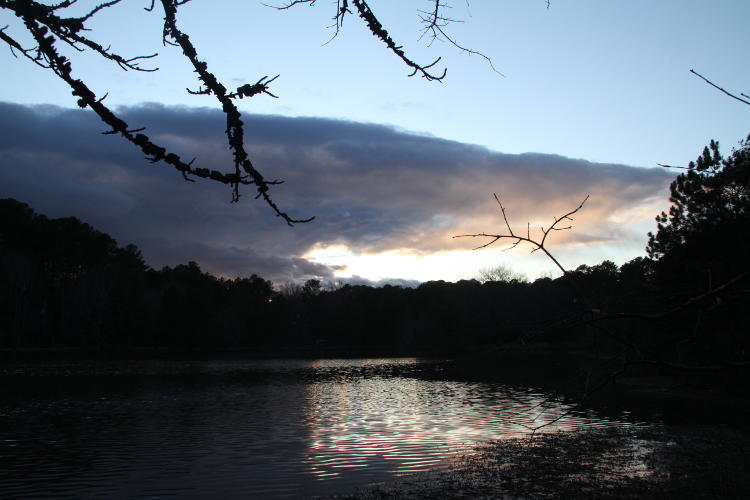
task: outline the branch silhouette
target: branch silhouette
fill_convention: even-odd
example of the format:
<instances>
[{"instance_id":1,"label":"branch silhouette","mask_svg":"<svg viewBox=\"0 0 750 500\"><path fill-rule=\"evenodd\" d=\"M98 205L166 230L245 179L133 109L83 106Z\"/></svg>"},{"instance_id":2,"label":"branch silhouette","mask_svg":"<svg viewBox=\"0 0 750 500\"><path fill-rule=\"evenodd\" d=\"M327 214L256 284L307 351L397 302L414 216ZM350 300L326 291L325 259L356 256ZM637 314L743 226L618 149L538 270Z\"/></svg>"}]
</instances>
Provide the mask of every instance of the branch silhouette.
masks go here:
<instances>
[{"instance_id":1,"label":"branch silhouette","mask_svg":"<svg viewBox=\"0 0 750 500\"><path fill-rule=\"evenodd\" d=\"M541 239L536 239L532 238L531 233L530 223L527 223L527 229L526 236L519 235L514 232L509 222L507 215L506 210L497 194L492 194L499 206L507 229L507 233L493 234L486 233L466 234L453 236L453 238L492 238L489 242L474 248L474 250L485 248L495 243L500 240L511 240L511 245L505 249L506 251L516 247L522 243L528 243L534 247L532 253L538 251L542 251L561 271L565 275L570 273L560 263L548 250L545 245L549 234L553 231L569 230L573 226L559 227L559 224L573 220L572 216L582 209L589 197L588 194L576 208L566 213L559 217L554 217L554 221L548 228L540 227L542 235Z\"/></svg>"},{"instance_id":2,"label":"branch silhouette","mask_svg":"<svg viewBox=\"0 0 750 500\"><path fill-rule=\"evenodd\" d=\"M209 71L207 63L198 57L198 51L186 33L179 28L177 14L179 7L192 0L151 0L145 10L153 12L158 2L164 14L163 44L179 47L198 75L200 85L196 90L186 89L190 95L214 95L226 116L226 133L228 145L233 155L233 171L227 172L193 167L194 159L188 162L154 142L143 132L146 128L132 128L114 111L103 103L108 94L99 98L86 82L86 77L74 76L72 59L62 53L56 43L61 41L77 53L90 51L111 62L124 71L155 72L159 67L143 67L143 63L157 57L157 53L128 57L115 52L108 46L93 39L88 33L87 23L102 11L121 4L122 0L103 1L81 16L66 16L66 9L76 4L76 0L65 0L49 5L33 0L0 0L0 9L9 11L21 20L23 27L37 45L26 48L6 26L0 29L0 40L8 45L14 57L22 56L38 66L50 70L70 87L80 107L91 108L108 127L106 134L118 134L141 149L149 161L167 163L179 171L186 180L193 181L194 177L208 179L228 185L231 189L231 198L234 203L240 199L240 186L254 185L256 198L260 198L289 225L311 221L315 218L296 219L285 212L275 203L270 194L270 187L283 182L267 179L253 163L244 144L244 125L240 112L232 101L264 94L276 98L269 87L279 76L264 76L252 84L243 84L231 92ZM397 44L375 14L367 0L337 0L333 26L337 35L347 14L355 15L362 19L372 35L384 43L411 71L410 76L420 75L430 81L441 81L447 76L447 69L436 70L440 57L428 64L421 64L407 56L402 46ZM487 60L494 71L499 73L486 55L462 46L443 29L451 22L461 22L443 15L444 10L450 7L445 0L429 0L434 3L431 11L418 11L424 26L422 35L446 41L462 51L480 56ZM284 10L303 4L314 5L317 0L288 0L285 4L273 8Z\"/></svg>"},{"instance_id":3,"label":"branch silhouette","mask_svg":"<svg viewBox=\"0 0 750 500\"><path fill-rule=\"evenodd\" d=\"M50 5L33 0L0 0L0 8L15 15L37 45L26 48L6 26L0 29L0 40L6 44L14 57L22 56L38 66L50 70L70 87L80 108L90 107L109 128L105 134L118 134L141 149L150 162L165 162L178 170L187 181L193 181L192 177L204 178L228 185L231 189L232 202L240 200L240 185L254 185L256 193L271 209L289 225L308 222L315 218L297 219L282 211L270 195L270 187L283 182L267 179L253 163L244 144L244 125L240 112L231 100L255 97L262 94L277 98L268 87L280 76L264 76L252 84L243 84L231 92L208 69L208 64L198 57L198 52L188 35L180 29L177 20L177 9L192 0L151 0L144 10L152 12L158 2L164 14L163 44L179 47L198 75L200 85L197 90L186 89L190 95L214 95L226 116L226 136L233 158L233 171L225 172L192 166L195 158L189 162L182 161L178 155L155 143L139 128L131 129L117 113L102 103L108 94L99 98L82 77L74 76L71 58L62 54L55 43L62 42L76 52L91 51L126 71L155 72L159 67L142 67L143 63L156 57L158 53L127 57L113 51L110 46L94 40L88 33L87 23L103 10L122 4L122 0L103 1L84 14L77 16L65 16L66 9L76 4L78 0L66 0ZM376 15L367 0L337 0L333 26L337 37L347 14L355 15L363 21L372 35L379 40L411 70L409 77L419 75L428 80L441 82L447 76L447 68L437 69L440 57L428 64L420 64L408 56L401 45L397 44ZM446 41L461 51L483 57L495 72L501 75L487 55L459 44L445 29L449 24L460 21L443 14L450 6L448 0L431 0L432 9L416 11L423 24L422 35L431 38L430 44L436 40ZM286 0L285 4L272 7L281 11L300 5L315 5L317 0Z\"/></svg>"},{"instance_id":4,"label":"branch silhouette","mask_svg":"<svg viewBox=\"0 0 750 500\"><path fill-rule=\"evenodd\" d=\"M700 78L706 83L722 92L728 96L741 102L747 105L750 105L750 100L745 100L750 98L750 96L743 93L739 94L747 99L740 98L736 95L717 85L699 73L692 69L691 68L690 72Z\"/></svg>"},{"instance_id":5,"label":"branch silhouette","mask_svg":"<svg viewBox=\"0 0 750 500\"><path fill-rule=\"evenodd\" d=\"M430 11L419 10L418 13L421 21L424 25L420 39L426 36L430 38L429 46L436 40L444 40L458 49L463 52L481 57L487 62L492 70L500 76L505 77L506 75L497 70L491 58L482 52L467 48L460 44L444 30L449 24L463 22L457 19L451 18L443 15L442 11L451 7L450 5L442 0L434 0L434 8Z\"/></svg>"},{"instance_id":6,"label":"branch silhouette","mask_svg":"<svg viewBox=\"0 0 750 500\"><path fill-rule=\"evenodd\" d=\"M440 62L440 56L431 63L425 65L419 64L407 56L401 45L397 45L379 20L366 0L337 0L336 12L333 18L334 22L332 26L335 30L331 40L338 35L346 15L353 13L350 7L350 1L358 16L365 22L372 35L379 39L397 56L414 71L407 76L414 76L418 74L430 81L441 81L447 76L447 70L443 69L442 73L437 73L430 70ZM434 4L430 10L416 10L423 26L420 40L426 36L430 38L429 46L436 40L442 40L447 42L463 52L480 56L487 61L493 71L501 76L505 76L495 68L492 59L483 53L466 47L458 43L455 38L448 34L444 28L452 23L458 23L462 21L448 17L442 13L451 6L444 0L429 0ZM314 6L318 0L292 0L280 6L267 5L278 10L286 10L299 5Z\"/></svg>"},{"instance_id":7,"label":"branch silhouette","mask_svg":"<svg viewBox=\"0 0 750 500\"><path fill-rule=\"evenodd\" d=\"M180 172L187 181L193 181L192 177L204 178L229 185L232 190L232 201L238 201L240 196L239 185L254 185L257 192L256 198L262 198L271 209L289 225L312 221L313 217L305 219L295 219L279 208L269 194L270 186L282 183L276 180L268 180L254 167L244 146L244 131L240 113L231 101L264 93L274 97L267 86L277 78L263 77L252 85L243 85L230 94L209 70L206 63L198 59L197 52L187 35L178 28L176 18L177 8L190 0L160 0L165 16L163 34L163 43L179 46L196 71L205 88L189 92L193 94L213 94L218 99L227 118L227 139L234 158L234 172L223 172L206 168L196 168L192 166L195 159L185 163L178 155L155 143L145 134L141 133L145 128L131 129L125 121L103 103L107 95L99 98L82 79L74 77L71 59L60 53L55 43L62 41L79 53L88 49L125 70L152 72L159 68L143 68L138 64L158 54L124 57L86 36L86 22L102 10L119 4L122 0L114 0L101 3L82 17L63 17L60 13L74 4L76 0L66 0L54 5L47 5L31 0L0 0L0 8L7 9L16 15L36 43L34 47L26 48L7 32L8 25L0 30L0 39L9 46L14 56L21 55L41 67L50 70L70 87L81 108L91 108L109 128L104 134L117 134L141 149L149 161L167 163ZM145 10L154 10L155 0Z\"/></svg>"},{"instance_id":8,"label":"branch silhouette","mask_svg":"<svg viewBox=\"0 0 750 500\"><path fill-rule=\"evenodd\" d=\"M256 197L262 197L278 216L282 217L289 225L302 222L310 222L313 218L299 220L293 219L279 208L269 195L268 190L270 185L279 184L281 181L267 181L253 165L244 146L244 130L240 112L231 100L235 98L250 97L262 93L266 93L273 96L268 90L268 84L278 77L265 81L267 77L261 78L256 84L239 87L235 93L227 95L227 90L209 70L207 63L199 59L195 48L188 36L178 28L176 18L178 5L185 3L174 0L161 0L165 16L163 35L163 43L168 44L175 43L182 49L183 53L193 66L205 88L191 94L213 94L221 104L226 117L227 126L226 133L229 146L233 153L235 169L234 178L241 180L251 179L248 183L254 184L258 193ZM233 182L233 200L237 201L239 197L239 182ZM168 39L175 40L171 43Z\"/></svg>"}]
</instances>

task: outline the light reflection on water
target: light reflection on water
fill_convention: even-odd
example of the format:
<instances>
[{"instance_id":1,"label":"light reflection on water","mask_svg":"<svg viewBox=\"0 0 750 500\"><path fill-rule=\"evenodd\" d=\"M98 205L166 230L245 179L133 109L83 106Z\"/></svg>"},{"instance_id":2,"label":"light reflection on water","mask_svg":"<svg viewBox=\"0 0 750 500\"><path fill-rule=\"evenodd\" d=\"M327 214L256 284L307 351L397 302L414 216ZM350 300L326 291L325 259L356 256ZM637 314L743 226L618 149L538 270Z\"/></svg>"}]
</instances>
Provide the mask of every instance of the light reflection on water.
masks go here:
<instances>
[{"instance_id":1,"label":"light reflection on water","mask_svg":"<svg viewBox=\"0 0 750 500\"><path fill-rule=\"evenodd\" d=\"M418 376L431 363L409 358L363 360L166 362L75 365L26 365L6 368L0 379L4 387L0 401L0 497L76 496L155 497L177 495L181 497L227 496L263 498L335 493L406 474L440 468L457 452L470 450L477 442L525 434L529 428L556 418L569 407L533 391L486 383L426 379ZM595 415L571 412L550 427L567 430L606 423Z\"/></svg>"},{"instance_id":2,"label":"light reflection on water","mask_svg":"<svg viewBox=\"0 0 750 500\"><path fill-rule=\"evenodd\" d=\"M450 381L430 381L413 378L396 380L377 376L372 377L316 381L306 386L307 424L310 429L310 453L306 461L312 474L320 478L337 477L357 469L367 469L375 463L381 464L396 476L435 468L455 452L465 450L482 441L520 436L529 433L532 428L557 418L570 407L537 393L488 384ZM553 423L553 430L571 430L582 426L591 427L605 422L591 415L574 413ZM344 369L350 360L314 362L310 368L333 367L339 362Z\"/></svg>"}]
</instances>

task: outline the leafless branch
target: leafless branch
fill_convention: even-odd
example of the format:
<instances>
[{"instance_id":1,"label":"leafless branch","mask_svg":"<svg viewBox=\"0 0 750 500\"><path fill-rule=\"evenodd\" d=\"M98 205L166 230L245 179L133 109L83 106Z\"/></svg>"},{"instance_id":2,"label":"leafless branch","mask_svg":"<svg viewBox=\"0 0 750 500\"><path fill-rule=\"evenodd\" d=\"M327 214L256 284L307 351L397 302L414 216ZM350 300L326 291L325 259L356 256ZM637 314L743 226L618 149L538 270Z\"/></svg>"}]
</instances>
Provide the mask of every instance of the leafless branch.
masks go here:
<instances>
[{"instance_id":1,"label":"leafless branch","mask_svg":"<svg viewBox=\"0 0 750 500\"><path fill-rule=\"evenodd\" d=\"M102 103L103 98L97 99L95 95L84 82L73 77L70 61L59 53L54 45L55 41L54 37L48 36L49 30L30 17L25 17L24 22L29 31L39 45L38 50L51 70L71 87L73 94L79 98L78 103L80 107L90 107L111 130L104 133L113 134L118 133L130 142L138 146L151 162L163 161L173 166L184 175L190 174L198 177L207 178L226 184L240 183L249 184L250 182L238 178L233 174L224 174L220 172L207 169L195 169L191 167L192 162L186 163L177 155L172 153L152 142L145 134L136 133L144 129L130 129L127 123L118 117Z\"/></svg>"},{"instance_id":2,"label":"leafless branch","mask_svg":"<svg viewBox=\"0 0 750 500\"><path fill-rule=\"evenodd\" d=\"M311 6L315 4L317 0L294 0L280 6L271 5L263 3L262 5L279 10L286 10L291 8L297 5L303 4L307 4Z\"/></svg>"},{"instance_id":3,"label":"leafless branch","mask_svg":"<svg viewBox=\"0 0 750 500\"><path fill-rule=\"evenodd\" d=\"M18 57L16 51L20 52L22 55L30 60L35 64L45 69L50 69L50 67L44 63L39 51L35 48L25 49L14 39L5 33L6 26L0 30L0 39L7 43L9 45L11 52L14 57ZM35 55L29 55L35 52Z\"/></svg>"},{"instance_id":4,"label":"leafless branch","mask_svg":"<svg viewBox=\"0 0 750 500\"><path fill-rule=\"evenodd\" d=\"M328 41L324 45L329 43L332 40L336 38L343 24L343 21L346 14L351 12L348 8L348 0L337 0L336 12L333 18L334 23L330 27L334 28L334 33ZM283 5L271 5L263 3L264 6L279 10L287 10L298 5L305 4L311 6L315 5L317 0L292 0Z\"/></svg>"},{"instance_id":5,"label":"leafless branch","mask_svg":"<svg viewBox=\"0 0 750 500\"><path fill-rule=\"evenodd\" d=\"M351 0L359 16L366 24L371 33L380 40L409 67L413 69L410 77L418 74L431 81L442 81L448 72L445 68L441 74L430 71L442 58L438 58L431 63L426 65L419 64L407 57L402 47L397 45L372 10L366 0ZM331 40L337 36L347 13L351 13L349 6L349 0L337 0L337 4L333 27L335 31ZM292 0L283 5L270 7L280 10L285 10L301 4L314 5L317 0Z\"/></svg>"},{"instance_id":6,"label":"leafless branch","mask_svg":"<svg viewBox=\"0 0 750 500\"><path fill-rule=\"evenodd\" d=\"M268 85L277 79L281 75L277 75L269 80L267 75L259 79L254 85L246 84L237 88L235 92L227 95L227 97L234 99L235 97L241 99L246 97L248 98L263 93L275 98L279 98L269 91ZM206 93L210 93L210 89L209 91Z\"/></svg>"},{"instance_id":7,"label":"leafless branch","mask_svg":"<svg viewBox=\"0 0 750 500\"><path fill-rule=\"evenodd\" d=\"M421 65L416 63L405 55L406 54L401 46L397 46L389 34L377 18L368 4L365 0L351 0L361 18L364 20L372 34L379 39L408 66L413 68L413 72L408 76L413 76L419 73L428 80L433 81L440 81L444 79L447 73L447 68L439 75L428 71L442 59L439 57L431 63L426 65Z\"/></svg>"},{"instance_id":8,"label":"leafless branch","mask_svg":"<svg viewBox=\"0 0 750 500\"><path fill-rule=\"evenodd\" d=\"M484 248L489 246L500 240L510 240L511 244L504 250L508 250L516 247L522 243L529 243L533 248L532 252L540 250L565 274L569 273L552 254L546 249L545 244L548 236L550 232L555 231L571 229L573 226L557 227L561 222L573 220L572 216L582 209L589 197L588 194L576 208L559 217L555 217L553 222L547 229L541 227L542 238L538 239L532 238L530 232L530 226L527 224L527 235L523 236L516 234L513 230L509 222L505 208L502 204L497 194L492 194L499 206L507 229L507 233L495 234L482 233L457 235L452 238L472 237L490 238L489 242L474 248L475 250Z\"/></svg>"},{"instance_id":9,"label":"leafless branch","mask_svg":"<svg viewBox=\"0 0 750 500\"><path fill-rule=\"evenodd\" d=\"M32 0L17 0L13 2L9 0L0 0L0 7L7 8L13 11L17 16L30 15L39 23L45 26L60 40L68 44L79 52L84 50L81 46L86 47L96 52L104 58L114 62L123 69L150 72L155 71L159 68L140 68L138 63L144 59L156 58L156 54L126 58L117 54L79 33L85 30L85 22L98 12L104 9L118 4L121 0L114 0L100 4L83 17L74 17L66 18L58 16L55 12L76 2L63 2L54 6L48 6Z\"/></svg>"},{"instance_id":10,"label":"leafless branch","mask_svg":"<svg viewBox=\"0 0 750 500\"><path fill-rule=\"evenodd\" d=\"M365 23L372 34L381 41L408 66L413 70L409 76L420 75L430 81L442 81L448 72L445 68L441 74L434 73L430 70L440 61L439 57L429 64L423 65L415 62L407 56L402 47L394 42L391 36L373 12L366 0L351 0L359 16ZM329 42L337 36L347 14L351 14L349 7L349 0L336 0L336 13L333 18L333 27L335 31ZM285 10L301 4L315 5L316 0L291 0L283 5L277 6L268 6L278 10ZM454 42L457 47L462 48ZM461 48L469 52L473 52L468 50Z\"/></svg>"},{"instance_id":11,"label":"leafless branch","mask_svg":"<svg viewBox=\"0 0 750 500\"><path fill-rule=\"evenodd\" d=\"M227 117L227 138L234 157L235 172L229 173L192 166L193 161L185 162L177 155L154 143L147 135L140 133L144 128L131 129L126 122L102 103L107 96L98 98L84 81L73 76L71 60L61 54L55 44L62 41L78 52L90 49L105 59L115 62L123 70L154 71L158 68L146 69L139 67L141 60L153 58L157 54L124 58L82 34L86 30L85 23L102 10L119 4L122 0L111 0L100 3L82 17L64 17L60 14L66 8L76 4L76 0L67 0L50 6L33 0L0 0L0 9L7 9L18 17L37 45L27 49L5 31L7 27L0 29L0 39L8 45L15 57L19 53L39 66L52 71L70 87L82 108L90 107L109 128L104 134L118 134L141 149L149 161L169 163L191 182L190 176L210 179L231 186L233 202L239 200L239 185L254 185L258 195L288 224L307 222L313 219L294 219L280 209L268 194L269 187L282 182L264 178L252 164L244 147L243 123L232 99L248 98L262 93L277 97L269 91L269 84L277 78L263 77L254 84L246 84L229 93L207 69L206 63L198 59L197 52L187 36L177 28L176 9L190 0L161 0L165 15L163 39L168 44L179 45L195 69L205 87L191 94L214 94L220 102ZM153 10L153 0L145 10Z\"/></svg>"},{"instance_id":12,"label":"leafless branch","mask_svg":"<svg viewBox=\"0 0 750 500\"><path fill-rule=\"evenodd\" d=\"M721 87L715 84L702 75L695 71L696 70L691 69L690 72L697 76L710 85L715 88L732 98L737 100L745 104L750 105L750 100L746 100L741 98ZM748 96L743 93L739 94L749 99L750 99Z\"/></svg>"},{"instance_id":13,"label":"leafless branch","mask_svg":"<svg viewBox=\"0 0 750 500\"><path fill-rule=\"evenodd\" d=\"M267 84L276 79L264 82L267 77L263 77L254 86L240 87L235 94L227 94L227 90L208 69L207 63L199 59L196 49L187 35L178 28L176 19L177 7L186 2L173 0L161 0L165 15L163 38L166 44L169 37L182 49L183 53L193 66L205 88L197 93L213 94L221 104L226 117L227 126L226 133L229 146L233 153L235 169L234 178L240 180L247 176L256 187L258 197L262 197L278 216L282 217L290 226L295 223L310 222L312 218L300 220L294 219L280 209L267 193L270 185L280 183L276 181L267 181L253 165L244 146L244 130L240 112L232 101L233 97L249 97L263 92L268 93ZM233 200L239 200L239 182L233 182Z\"/></svg>"},{"instance_id":14,"label":"leafless branch","mask_svg":"<svg viewBox=\"0 0 750 500\"><path fill-rule=\"evenodd\" d=\"M426 36L430 37L429 46L436 40L444 40L460 50L466 53L479 56L487 61L493 71L499 75L505 77L505 75L496 69L491 58L481 52L467 48L461 45L443 29L451 23L463 22L443 15L441 11L451 7L441 0L434 0L434 8L430 11L418 11L421 21L424 25L420 39Z\"/></svg>"},{"instance_id":15,"label":"leafless branch","mask_svg":"<svg viewBox=\"0 0 750 500\"><path fill-rule=\"evenodd\" d=\"M689 170L693 170L693 168L689 167L677 166L666 164L657 163L658 166L665 168L674 169Z\"/></svg>"}]
</instances>

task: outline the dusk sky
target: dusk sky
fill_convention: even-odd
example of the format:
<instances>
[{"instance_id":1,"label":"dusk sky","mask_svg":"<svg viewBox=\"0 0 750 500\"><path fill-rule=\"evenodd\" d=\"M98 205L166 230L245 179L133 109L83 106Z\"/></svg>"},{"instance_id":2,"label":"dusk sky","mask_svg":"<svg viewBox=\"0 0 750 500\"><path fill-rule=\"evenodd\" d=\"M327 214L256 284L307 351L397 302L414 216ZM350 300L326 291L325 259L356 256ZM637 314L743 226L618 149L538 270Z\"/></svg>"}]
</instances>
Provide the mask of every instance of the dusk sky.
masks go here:
<instances>
[{"instance_id":1,"label":"dusk sky","mask_svg":"<svg viewBox=\"0 0 750 500\"><path fill-rule=\"evenodd\" d=\"M270 89L279 99L263 95L238 102L246 123L247 143L254 164L265 176L286 181L270 191L278 205L297 218L316 216L315 221L290 228L247 188L239 203L232 203L229 188L209 181L186 183L172 167L147 162L138 150L118 137L100 135L105 127L91 111L78 109L68 87L52 74L5 50L0 57L0 197L13 197L52 217L75 216L124 243L136 243L152 267L196 261L207 271L227 277L259 275L278 283L315 277L377 284L473 278L479 269L503 263L533 278L553 270L552 263L522 247L503 253L504 244L473 252L482 240L452 239L456 234L504 231L504 223L491 194L499 194L516 229L544 226L591 195L569 231L552 234L549 247L567 269L611 259L620 264L644 253L648 231L655 229L654 216L669 206L667 187L677 172L657 167L658 162L685 166L712 139L719 139L725 154L750 132L750 110L689 73L692 68L734 93L750 91L747 57L750 4L747 0L685 1L637 1L552 0L548 9L545 0L454 0L448 14L459 21L446 28L460 44L490 56L498 74L483 58L460 51L448 43L421 38L417 9L429 9L432 2L372 0L370 6L412 59L427 64L440 55L448 73L442 84L416 77L354 16L348 16L339 35L327 44L336 3L324 0L280 12L251 0L193 1L181 7L177 17L211 70L230 88L280 74ZM231 171L231 156L226 146L224 117L214 97L188 95L184 88L200 86L179 48L161 45L161 13L143 11L149 1L128 0L100 12L90 23L92 38L128 57L158 52L156 73L123 72L115 64L59 47L72 57L74 73L121 113L133 127L145 126L151 138L204 167ZM27 46L33 45L16 18L0 9L0 26ZM78 1L70 16L89 10L96 2Z\"/></svg>"}]
</instances>

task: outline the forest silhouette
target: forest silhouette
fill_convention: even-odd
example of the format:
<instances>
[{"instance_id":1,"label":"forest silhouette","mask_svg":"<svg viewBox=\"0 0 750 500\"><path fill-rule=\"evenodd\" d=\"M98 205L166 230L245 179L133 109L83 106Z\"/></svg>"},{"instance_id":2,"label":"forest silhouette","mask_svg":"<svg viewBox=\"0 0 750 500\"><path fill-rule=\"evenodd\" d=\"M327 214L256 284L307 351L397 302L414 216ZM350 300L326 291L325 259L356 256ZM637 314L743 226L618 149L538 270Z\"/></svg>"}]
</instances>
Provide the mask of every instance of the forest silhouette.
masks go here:
<instances>
[{"instance_id":1,"label":"forest silhouette","mask_svg":"<svg viewBox=\"0 0 750 500\"><path fill-rule=\"evenodd\" d=\"M148 266L135 245L118 246L116 240L74 217L50 219L15 199L0 199L0 273L4 284L0 291L0 346L6 354L44 348L52 352L62 349L140 356L180 354L207 356L224 354L248 357L293 356L297 357L399 355L490 357L504 352L585 353L586 359L617 366L648 364L687 370L710 371L737 370L747 363L747 262L750 221L749 142L745 142L725 160L714 143L672 183L672 210L657 217L658 228L648 242L649 257L639 257L619 266L608 260L594 266L582 265L557 279L543 278L533 281L428 281L413 289L387 285L380 288L360 285L324 286L314 278L301 285L276 287L260 276L226 279L206 274L195 261L157 270Z\"/></svg>"}]
</instances>

